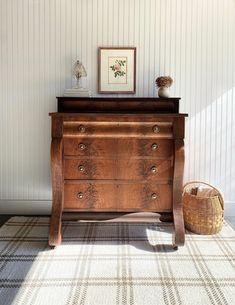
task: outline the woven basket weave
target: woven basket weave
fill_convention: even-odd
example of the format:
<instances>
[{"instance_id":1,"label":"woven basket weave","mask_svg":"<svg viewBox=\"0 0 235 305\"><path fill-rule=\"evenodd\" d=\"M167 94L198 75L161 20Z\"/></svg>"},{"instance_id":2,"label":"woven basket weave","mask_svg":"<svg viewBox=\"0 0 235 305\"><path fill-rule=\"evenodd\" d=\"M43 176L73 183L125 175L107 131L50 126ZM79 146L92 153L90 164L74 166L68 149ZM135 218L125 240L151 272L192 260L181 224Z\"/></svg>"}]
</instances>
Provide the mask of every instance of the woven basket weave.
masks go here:
<instances>
[{"instance_id":1,"label":"woven basket weave","mask_svg":"<svg viewBox=\"0 0 235 305\"><path fill-rule=\"evenodd\" d=\"M198 181L193 181L185 184L183 192L183 208L185 227L190 231L199 234L203 234L207 235L214 234L218 233L222 228L224 217L224 202L223 197L220 191L211 185L207 183ZM197 192L198 188L194 185L206 185L207 187L201 194Z\"/></svg>"}]
</instances>

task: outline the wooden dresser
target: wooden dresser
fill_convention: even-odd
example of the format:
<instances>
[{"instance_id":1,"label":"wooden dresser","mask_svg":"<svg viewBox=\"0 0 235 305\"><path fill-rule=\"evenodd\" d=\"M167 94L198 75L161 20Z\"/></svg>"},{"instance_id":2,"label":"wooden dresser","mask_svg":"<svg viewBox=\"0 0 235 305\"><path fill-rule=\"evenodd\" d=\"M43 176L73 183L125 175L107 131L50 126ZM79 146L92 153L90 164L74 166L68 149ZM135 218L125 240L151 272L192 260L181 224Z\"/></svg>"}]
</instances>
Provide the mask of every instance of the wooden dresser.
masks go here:
<instances>
[{"instance_id":1,"label":"wooden dresser","mask_svg":"<svg viewBox=\"0 0 235 305\"><path fill-rule=\"evenodd\" d=\"M186 114L179 114L179 98L84 98L58 97L58 112L50 114L52 119L51 167L52 175L53 201L49 237L49 243L52 247L61 243L61 230L62 214L66 212L106 212L131 212L148 211L162 213L173 213L175 232L173 236L173 244L175 248L184 244L184 227L182 209L182 185L184 165L184 126Z\"/></svg>"}]
</instances>

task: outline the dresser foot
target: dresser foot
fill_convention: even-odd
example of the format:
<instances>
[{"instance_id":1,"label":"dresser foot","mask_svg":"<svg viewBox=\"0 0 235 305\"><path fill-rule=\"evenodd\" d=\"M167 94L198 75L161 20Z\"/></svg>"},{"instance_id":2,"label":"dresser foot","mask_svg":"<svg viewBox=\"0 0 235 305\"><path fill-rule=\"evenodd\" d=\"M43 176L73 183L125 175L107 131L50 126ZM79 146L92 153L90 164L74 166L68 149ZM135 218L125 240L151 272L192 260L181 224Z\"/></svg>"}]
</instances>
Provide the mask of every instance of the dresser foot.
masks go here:
<instances>
[{"instance_id":1,"label":"dresser foot","mask_svg":"<svg viewBox=\"0 0 235 305\"><path fill-rule=\"evenodd\" d=\"M54 247L61 244L62 239L61 232L61 222L56 219L52 215L51 219L49 233L49 237L48 242L49 246Z\"/></svg>"}]
</instances>

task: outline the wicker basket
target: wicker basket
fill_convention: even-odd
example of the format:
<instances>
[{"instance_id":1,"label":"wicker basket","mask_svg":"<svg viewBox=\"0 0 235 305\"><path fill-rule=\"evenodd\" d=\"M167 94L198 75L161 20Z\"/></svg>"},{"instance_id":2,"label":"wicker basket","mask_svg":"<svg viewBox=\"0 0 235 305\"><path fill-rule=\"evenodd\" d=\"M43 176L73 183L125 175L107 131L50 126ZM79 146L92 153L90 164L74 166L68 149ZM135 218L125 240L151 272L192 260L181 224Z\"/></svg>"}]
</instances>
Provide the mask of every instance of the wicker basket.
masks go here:
<instances>
[{"instance_id":1,"label":"wicker basket","mask_svg":"<svg viewBox=\"0 0 235 305\"><path fill-rule=\"evenodd\" d=\"M223 197L220 191L211 185L207 183L198 181L193 181L185 184L183 192L183 209L185 225L186 229L192 232L199 234L206 234L204 235L214 234L218 233L221 229L223 224L224 214L224 204ZM208 187L200 191L200 185ZM197 185L195 188L195 184Z\"/></svg>"}]
</instances>

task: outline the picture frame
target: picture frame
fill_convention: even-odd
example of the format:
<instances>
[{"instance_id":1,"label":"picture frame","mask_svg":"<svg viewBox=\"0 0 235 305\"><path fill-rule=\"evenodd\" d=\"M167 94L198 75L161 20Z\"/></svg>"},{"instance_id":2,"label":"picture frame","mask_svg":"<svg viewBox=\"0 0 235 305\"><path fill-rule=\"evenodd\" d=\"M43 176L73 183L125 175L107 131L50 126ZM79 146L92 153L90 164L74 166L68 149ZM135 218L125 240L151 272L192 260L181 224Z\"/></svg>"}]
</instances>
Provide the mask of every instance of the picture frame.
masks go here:
<instances>
[{"instance_id":1,"label":"picture frame","mask_svg":"<svg viewBox=\"0 0 235 305\"><path fill-rule=\"evenodd\" d=\"M98 92L102 94L136 94L136 47L100 47L98 50Z\"/></svg>"}]
</instances>

